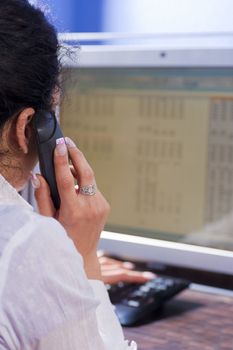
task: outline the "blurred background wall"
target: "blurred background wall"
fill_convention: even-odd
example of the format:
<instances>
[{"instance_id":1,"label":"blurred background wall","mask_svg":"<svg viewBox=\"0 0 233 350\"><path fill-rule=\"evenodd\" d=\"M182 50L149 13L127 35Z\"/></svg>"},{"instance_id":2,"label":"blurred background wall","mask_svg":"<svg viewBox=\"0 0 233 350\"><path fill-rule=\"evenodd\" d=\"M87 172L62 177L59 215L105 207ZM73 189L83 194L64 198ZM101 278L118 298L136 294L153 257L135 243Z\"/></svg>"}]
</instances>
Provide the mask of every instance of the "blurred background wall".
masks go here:
<instances>
[{"instance_id":1,"label":"blurred background wall","mask_svg":"<svg viewBox=\"0 0 233 350\"><path fill-rule=\"evenodd\" d=\"M88 0L31 0L32 2L46 5L50 7L52 16L59 31L74 32L99 32L104 31L137 32L153 32L157 33L192 32L204 33L209 32L233 32L233 22L232 18L233 8L233 0Z\"/></svg>"}]
</instances>

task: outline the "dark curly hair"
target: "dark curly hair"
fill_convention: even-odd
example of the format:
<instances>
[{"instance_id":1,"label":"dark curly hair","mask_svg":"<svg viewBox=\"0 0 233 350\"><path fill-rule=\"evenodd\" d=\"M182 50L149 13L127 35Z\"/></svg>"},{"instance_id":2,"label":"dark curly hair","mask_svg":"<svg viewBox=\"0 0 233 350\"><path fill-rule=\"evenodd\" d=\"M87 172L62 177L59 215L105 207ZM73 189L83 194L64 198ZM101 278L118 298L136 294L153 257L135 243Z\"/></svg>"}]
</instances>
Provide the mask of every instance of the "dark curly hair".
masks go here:
<instances>
[{"instance_id":1,"label":"dark curly hair","mask_svg":"<svg viewBox=\"0 0 233 350\"><path fill-rule=\"evenodd\" d=\"M8 120L24 108L31 107L36 110L41 109L50 110L52 103L52 96L54 91L58 85L58 78L60 70L60 66L58 56L59 45L55 28L50 24L42 11L29 3L27 0L0 0L0 130Z\"/></svg>"}]
</instances>

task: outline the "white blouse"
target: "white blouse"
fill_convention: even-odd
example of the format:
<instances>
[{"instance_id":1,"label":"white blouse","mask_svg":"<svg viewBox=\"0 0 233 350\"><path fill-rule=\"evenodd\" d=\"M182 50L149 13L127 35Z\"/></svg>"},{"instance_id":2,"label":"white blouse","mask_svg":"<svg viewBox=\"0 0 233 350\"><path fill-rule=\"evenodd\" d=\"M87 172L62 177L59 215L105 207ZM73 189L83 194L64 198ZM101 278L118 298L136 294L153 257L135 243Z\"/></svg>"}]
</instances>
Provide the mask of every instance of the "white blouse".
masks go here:
<instances>
[{"instance_id":1,"label":"white blouse","mask_svg":"<svg viewBox=\"0 0 233 350\"><path fill-rule=\"evenodd\" d=\"M80 350L137 350L136 343L124 340L122 329L116 317L104 285L101 281L87 279L83 266L82 258L67 235L65 230L56 220L42 216L34 212L31 206L19 196L15 189L0 175L0 350Z\"/></svg>"}]
</instances>

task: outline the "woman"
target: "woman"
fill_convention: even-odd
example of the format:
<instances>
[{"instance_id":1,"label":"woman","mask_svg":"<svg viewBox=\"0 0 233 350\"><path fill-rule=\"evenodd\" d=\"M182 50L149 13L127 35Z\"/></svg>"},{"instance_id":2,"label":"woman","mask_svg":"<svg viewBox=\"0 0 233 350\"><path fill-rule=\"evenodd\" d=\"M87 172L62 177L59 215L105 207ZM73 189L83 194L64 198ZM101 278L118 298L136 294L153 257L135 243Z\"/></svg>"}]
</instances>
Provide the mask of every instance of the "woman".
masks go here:
<instances>
[{"instance_id":1,"label":"woman","mask_svg":"<svg viewBox=\"0 0 233 350\"><path fill-rule=\"evenodd\" d=\"M38 110L54 110L58 90L59 63L58 58L58 42L54 28L48 23L43 13L29 4L27 0L0 0L0 187L0 349L23 350L31 349L62 350L113 350L136 349L136 344L126 342L103 284L96 249L99 237L109 211L109 205L96 187L94 175L84 156L70 139L58 139L54 155L56 178L61 199L61 206L59 212L54 209L46 181L40 175L33 178L40 215L34 212L30 206L18 194L30 177L30 173L37 161L37 153L32 125L33 117ZM92 186L95 195L89 196L85 194L85 186ZM74 188L74 177L79 182L79 192ZM73 164L72 174L69 167L68 154Z\"/></svg>"}]
</instances>

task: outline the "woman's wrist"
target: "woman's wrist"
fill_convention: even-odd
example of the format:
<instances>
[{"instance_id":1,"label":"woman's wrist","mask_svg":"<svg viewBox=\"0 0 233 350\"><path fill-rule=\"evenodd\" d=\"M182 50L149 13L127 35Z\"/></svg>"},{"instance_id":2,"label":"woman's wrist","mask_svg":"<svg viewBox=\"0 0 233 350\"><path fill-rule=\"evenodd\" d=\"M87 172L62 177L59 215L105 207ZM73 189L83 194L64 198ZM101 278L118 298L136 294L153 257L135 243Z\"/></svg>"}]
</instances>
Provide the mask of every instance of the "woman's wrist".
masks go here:
<instances>
[{"instance_id":1,"label":"woman's wrist","mask_svg":"<svg viewBox=\"0 0 233 350\"><path fill-rule=\"evenodd\" d=\"M89 279L102 280L100 264L97 255L96 251L95 253L92 254L84 258L84 267L86 274L88 278Z\"/></svg>"}]
</instances>

